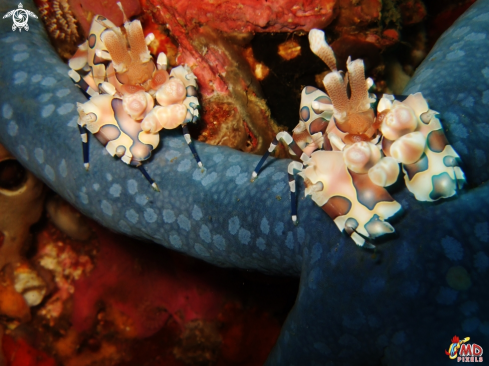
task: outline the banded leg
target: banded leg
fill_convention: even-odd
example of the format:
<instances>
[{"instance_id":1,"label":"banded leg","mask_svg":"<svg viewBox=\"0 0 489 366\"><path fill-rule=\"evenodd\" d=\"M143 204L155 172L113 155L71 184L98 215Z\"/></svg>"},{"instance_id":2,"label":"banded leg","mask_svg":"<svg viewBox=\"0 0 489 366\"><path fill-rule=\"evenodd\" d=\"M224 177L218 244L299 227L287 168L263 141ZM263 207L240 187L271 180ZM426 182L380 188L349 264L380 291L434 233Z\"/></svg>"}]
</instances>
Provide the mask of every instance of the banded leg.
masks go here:
<instances>
[{"instance_id":1,"label":"banded leg","mask_svg":"<svg viewBox=\"0 0 489 366\"><path fill-rule=\"evenodd\" d=\"M354 240L356 244L364 248L369 249L374 249L377 247L371 243L371 240L376 238L375 236L369 237L357 231L358 226L358 222L350 218L345 222L344 226L344 230L348 236L349 236ZM389 232L392 233L396 230L387 222L382 222L381 228L382 226L385 232L379 236Z\"/></svg>"},{"instance_id":2,"label":"banded leg","mask_svg":"<svg viewBox=\"0 0 489 366\"><path fill-rule=\"evenodd\" d=\"M288 166L288 174L290 191L291 207L291 217L294 224L296 225L298 224L297 215L297 208L296 187L296 183L294 175L294 171L299 171L300 173L303 169L303 164L295 161L292 161Z\"/></svg>"},{"instance_id":3,"label":"banded leg","mask_svg":"<svg viewBox=\"0 0 489 366\"><path fill-rule=\"evenodd\" d=\"M89 153L88 134L88 130L83 126L78 125L79 130L80 132L80 136L82 141L83 155L84 166L87 171L89 170Z\"/></svg>"},{"instance_id":4,"label":"banded leg","mask_svg":"<svg viewBox=\"0 0 489 366\"><path fill-rule=\"evenodd\" d=\"M182 129L184 137L195 159L197 163L200 168L203 168L203 165L199 156L191 139L187 125L188 124L182 124Z\"/></svg>"},{"instance_id":5,"label":"banded leg","mask_svg":"<svg viewBox=\"0 0 489 366\"><path fill-rule=\"evenodd\" d=\"M262 166L270 154L274 151L280 140L281 140L287 144L290 150L297 156L299 156L302 162L307 163L311 158L306 154L303 151L296 143L288 132L283 131L278 133L270 145L269 149L262 157L254 170L252 174L251 181L253 182L256 178Z\"/></svg>"},{"instance_id":6,"label":"banded leg","mask_svg":"<svg viewBox=\"0 0 489 366\"><path fill-rule=\"evenodd\" d=\"M141 164L136 167L141 171L141 172L146 179L150 184L155 191L160 192L160 190L158 186L145 169L142 164Z\"/></svg>"},{"instance_id":7,"label":"banded leg","mask_svg":"<svg viewBox=\"0 0 489 366\"><path fill-rule=\"evenodd\" d=\"M76 85L80 88L85 96L89 99L92 96L100 94L90 86L87 82L79 73L74 70L70 70L68 73L71 78Z\"/></svg>"}]
</instances>

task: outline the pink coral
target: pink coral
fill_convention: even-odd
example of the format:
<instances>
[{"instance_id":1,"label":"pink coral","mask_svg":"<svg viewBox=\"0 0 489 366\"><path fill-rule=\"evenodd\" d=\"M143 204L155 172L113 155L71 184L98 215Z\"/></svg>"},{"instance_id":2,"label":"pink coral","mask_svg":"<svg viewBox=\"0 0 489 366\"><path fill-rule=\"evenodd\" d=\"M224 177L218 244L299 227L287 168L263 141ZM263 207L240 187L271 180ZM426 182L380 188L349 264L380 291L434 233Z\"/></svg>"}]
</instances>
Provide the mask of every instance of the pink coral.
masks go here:
<instances>
[{"instance_id":1,"label":"pink coral","mask_svg":"<svg viewBox=\"0 0 489 366\"><path fill-rule=\"evenodd\" d=\"M200 1L198 4L193 2L176 2L169 0L148 0L163 13L168 14L181 24L186 24L189 28L203 24L223 32L239 32L243 33L254 32L287 32L295 30L302 30L307 31L313 28L324 28L332 19L336 0L322 0L318 1L310 0L299 2L292 0L269 1L263 0L244 1L224 0L213 1L209 0Z\"/></svg>"},{"instance_id":2,"label":"pink coral","mask_svg":"<svg viewBox=\"0 0 489 366\"><path fill-rule=\"evenodd\" d=\"M178 63L188 64L198 79L202 95L203 119L205 126L201 131L199 139L211 144L225 145L248 152L260 153L264 151L278 130L271 117L260 87L243 55L242 46L249 42L254 32L289 32L297 30L307 31L315 27L323 28L333 20L335 0L305 1L300 5L293 1L287 0L268 2L263 0L257 1L204 1L197 4L189 2L174 2L166 0L143 0L142 4L145 11L152 14L156 23L166 24L179 44ZM223 115L222 110L228 111Z\"/></svg>"}]
</instances>

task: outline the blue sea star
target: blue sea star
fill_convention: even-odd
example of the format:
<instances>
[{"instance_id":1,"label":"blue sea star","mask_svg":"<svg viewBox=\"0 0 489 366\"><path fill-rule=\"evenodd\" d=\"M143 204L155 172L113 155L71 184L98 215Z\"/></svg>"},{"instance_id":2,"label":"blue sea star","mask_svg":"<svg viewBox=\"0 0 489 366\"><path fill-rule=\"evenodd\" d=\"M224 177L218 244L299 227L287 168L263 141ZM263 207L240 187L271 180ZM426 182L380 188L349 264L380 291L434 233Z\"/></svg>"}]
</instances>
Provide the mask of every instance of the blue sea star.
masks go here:
<instances>
[{"instance_id":1,"label":"blue sea star","mask_svg":"<svg viewBox=\"0 0 489 366\"><path fill-rule=\"evenodd\" d=\"M9 21L0 21L0 79L2 87L0 98L0 141L29 169L83 213L113 230L152 241L223 267L235 267L302 278L297 300L268 359L268 365L378 365L448 364L452 361L444 353L453 335L469 336L474 343L489 347L489 289L487 285L489 247L480 228L487 227L489 215L489 185L483 184L489 177L489 127L487 120L489 103L489 0L479 0L445 33L420 67L405 93L423 92L432 108L440 112L448 139L462 157L469 187L459 197L436 204L421 204L405 189L392 194L408 210L405 216L395 223L398 237L381 245L375 253L358 248L349 238L340 234L335 225L310 199L299 198L298 212L302 222L296 228L290 220L286 171L289 160L269 160L256 182L250 184L249 176L260 157L220 147L195 144L206 169L197 168L182 136L167 131L163 135L160 149L146 167L163 191L156 194L138 172L107 156L102 147L94 143L91 150L91 169L87 173L83 167L80 141L76 126L76 102L85 102L84 97L67 77L68 67L59 60L38 20L30 19L29 32L12 32ZM463 266L470 277L471 287L463 292L451 288L445 277L452 266ZM1 8L6 11L17 6L16 0L5 0ZM35 12L33 2L26 2L25 7ZM297 190L301 194L305 188L299 182ZM466 311L468 302L473 305L471 313Z\"/></svg>"}]
</instances>

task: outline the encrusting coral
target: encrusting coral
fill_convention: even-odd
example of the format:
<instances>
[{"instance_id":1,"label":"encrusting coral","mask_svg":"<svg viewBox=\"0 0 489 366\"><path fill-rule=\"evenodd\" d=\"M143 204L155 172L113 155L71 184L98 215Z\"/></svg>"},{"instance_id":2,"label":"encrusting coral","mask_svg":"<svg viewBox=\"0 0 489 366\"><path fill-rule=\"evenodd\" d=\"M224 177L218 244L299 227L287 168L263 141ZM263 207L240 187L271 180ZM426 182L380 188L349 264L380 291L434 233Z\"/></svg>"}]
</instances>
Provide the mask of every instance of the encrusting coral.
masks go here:
<instances>
[{"instance_id":1,"label":"encrusting coral","mask_svg":"<svg viewBox=\"0 0 489 366\"><path fill-rule=\"evenodd\" d=\"M179 45L178 62L188 64L201 82L203 120L199 140L210 144L227 146L243 151L254 153L263 153L267 146L279 129L272 117L259 83L243 56L243 46L249 43L253 33L302 30L307 31L314 27L323 27L330 23L333 18L334 1L329 0L315 1L307 1L299 4L286 0L271 3L263 0L258 1L221 1L217 4L211 1L203 1L197 6L187 2L177 2L154 0L143 1L143 7L147 13L151 14L157 23L166 25Z\"/></svg>"},{"instance_id":2,"label":"encrusting coral","mask_svg":"<svg viewBox=\"0 0 489 366\"><path fill-rule=\"evenodd\" d=\"M397 238L383 245L375 252L360 250L338 231L334 223L309 199L299 200L298 213L302 223L295 227L283 198L289 195L288 184L284 180L290 160L274 160L266 165L259 180L249 184L249 173L258 162L258 157L226 148L196 144L206 169L196 168L183 136L170 132L162 137L161 150L147 166L149 174L165 184L160 194L154 193L145 180L105 156L102 149L92 149L93 171L89 174L80 168L79 139L76 132L76 103L85 99L66 77L68 67L60 61L52 62L56 55L44 38L40 24L32 20L29 32L12 33L10 22L0 22L0 41L6 52L1 54L0 78L9 86L9 93L0 94L0 140L32 171L83 212L111 229L150 240L218 265L302 277L296 302L267 361L268 365L311 362L360 365L385 363L392 364L441 363L444 359L443 351L453 334L470 334L475 343L489 342L487 309L489 305L489 295L485 280L489 269L488 230L489 187L481 183L489 178L485 92L489 87L489 45L484 34L488 33L489 0L480 0L441 38L414 77L404 94L422 93L440 114L448 138L462 158L469 186L461 199L445 200L435 205L418 202L407 188L392 194L410 213L395 223ZM454 265L464 267L470 279L459 284L447 273ZM30 55L21 63L12 60L21 51ZM5 7L12 10L18 4L12 0L7 0ZM296 192L304 192L300 182Z\"/></svg>"},{"instance_id":3,"label":"encrusting coral","mask_svg":"<svg viewBox=\"0 0 489 366\"><path fill-rule=\"evenodd\" d=\"M71 56L76 48L76 44L82 39L82 32L79 28L78 22L71 10L68 0L36 0L35 2L38 7L41 17L45 24L48 32L59 54L63 57L67 59Z\"/></svg>"}]
</instances>

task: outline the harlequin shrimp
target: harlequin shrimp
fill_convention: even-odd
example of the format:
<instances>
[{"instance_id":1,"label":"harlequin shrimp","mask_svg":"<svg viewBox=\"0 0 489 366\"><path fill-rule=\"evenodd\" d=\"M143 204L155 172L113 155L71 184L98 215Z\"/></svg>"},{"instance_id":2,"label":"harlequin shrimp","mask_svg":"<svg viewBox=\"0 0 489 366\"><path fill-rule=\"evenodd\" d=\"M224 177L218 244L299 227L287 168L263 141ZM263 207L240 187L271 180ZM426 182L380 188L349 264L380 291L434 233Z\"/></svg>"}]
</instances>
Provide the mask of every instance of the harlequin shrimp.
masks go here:
<instances>
[{"instance_id":1,"label":"harlequin shrimp","mask_svg":"<svg viewBox=\"0 0 489 366\"><path fill-rule=\"evenodd\" d=\"M465 176L460 166L460 158L451 145L449 145L440 122L436 116L438 112L431 110L420 92L409 96L402 102L395 100L393 96L386 95L379 101L377 118L380 124L380 130L383 136L382 141L382 150L385 155L393 157L397 162L402 164L406 186L415 196L418 201L433 201L454 196L465 183Z\"/></svg>"},{"instance_id":2,"label":"harlequin shrimp","mask_svg":"<svg viewBox=\"0 0 489 366\"><path fill-rule=\"evenodd\" d=\"M394 232L394 228L386 221L400 211L401 207L383 187L372 181L371 174L378 182L384 177L383 186L395 183L399 170L398 165L393 158L386 158L382 156L377 122L371 104L377 100L367 92L373 83L371 79L365 79L363 60L347 61L347 71L344 75L337 70L334 52L325 41L324 34L321 30L313 30L308 34L312 51L322 59L332 71L325 77L323 82L328 94L312 87L305 87L302 93L299 123L291 136L286 132L280 132L271 144L269 150L260 161L252 175L252 180L256 178L264 161L277 145L279 140L283 140L294 155L300 157L301 162L291 162L288 169L291 194L291 209L293 222L297 224L297 204L295 194L296 187L294 174L297 170L305 181L306 193L332 218L340 230L346 232L360 246L374 247L366 241Z\"/></svg>"},{"instance_id":3,"label":"harlequin shrimp","mask_svg":"<svg viewBox=\"0 0 489 366\"><path fill-rule=\"evenodd\" d=\"M88 138L87 131L91 132L106 148L111 155L119 157L126 164L137 167L155 190L159 190L157 185L141 164L151 157L151 152L159 145L159 131L163 129L173 129L181 125L185 139L195 158L199 167L203 166L190 137L187 124L198 122L200 106L197 97L197 88L196 77L186 65L173 68L168 75L167 68L167 56L163 53L159 54L155 64L147 46L155 37L150 33L145 39L140 21L128 21L124 14L125 22L124 27L117 27L107 19L99 15L94 17L87 41L82 44L69 62L71 68L69 75L89 99L86 103L78 104L79 118L78 122L82 141L85 169L89 168ZM86 71L83 77L79 74Z\"/></svg>"},{"instance_id":4,"label":"harlequin shrimp","mask_svg":"<svg viewBox=\"0 0 489 366\"><path fill-rule=\"evenodd\" d=\"M313 29L309 34L310 48L332 71L326 75L323 81L327 94L313 87L305 87L302 92L299 123L291 136L286 132L280 132L271 144L269 150L262 158L252 174L252 181L256 178L265 160L281 140L287 144L291 153L299 157L301 162L295 161L289 164L288 172L291 195L291 210L293 222L297 224L297 208L294 173L298 171L305 181L305 193L331 217L339 229L349 235L357 245L373 248L371 242L377 238L395 231L392 225L386 221L400 212L402 206L392 198L385 188L396 182L400 171L399 163L403 164L407 186L418 200L432 200L453 195L463 181L463 174L458 165L458 156L444 138L440 124L420 93L410 96L404 102L394 101L394 96L384 95L378 105L378 112L376 116L372 105L377 101L375 96L367 92L374 82L369 78L365 79L364 61L347 59L347 73L338 72L334 52L326 42L323 31Z\"/></svg>"}]
</instances>

